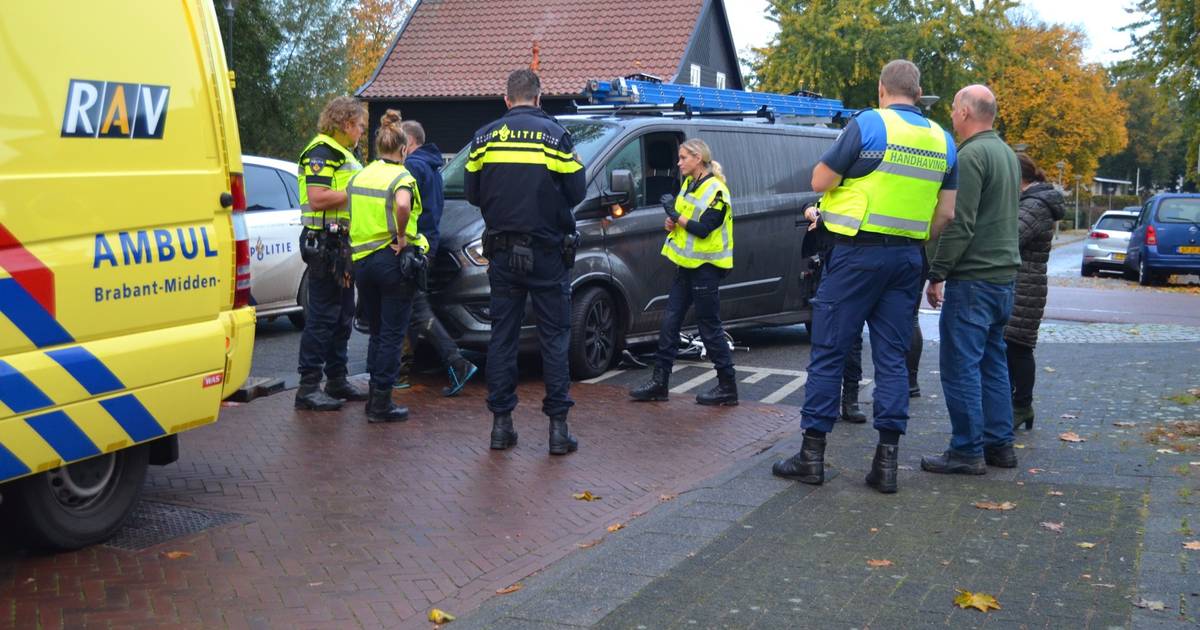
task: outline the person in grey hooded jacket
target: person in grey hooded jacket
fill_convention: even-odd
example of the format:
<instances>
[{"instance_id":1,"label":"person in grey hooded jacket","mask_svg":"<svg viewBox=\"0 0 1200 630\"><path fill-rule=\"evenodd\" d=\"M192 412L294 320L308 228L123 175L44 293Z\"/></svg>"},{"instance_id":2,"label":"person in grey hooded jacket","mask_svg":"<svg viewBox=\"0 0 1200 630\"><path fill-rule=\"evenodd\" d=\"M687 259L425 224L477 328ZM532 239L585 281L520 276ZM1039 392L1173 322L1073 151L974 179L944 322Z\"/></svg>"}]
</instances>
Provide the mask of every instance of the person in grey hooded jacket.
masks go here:
<instances>
[{"instance_id":1,"label":"person in grey hooded jacket","mask_svg":"<svg viewBox=\"0 0 1200 630\"><path fill-rule=\"evenodd\" d=\"M1021 190L1019 212L1019 244L1021 263L1017 278L1013 310L1004 333L1007 346L1008 367L1013 394L1014 428L1024 423L1027 429L1032 429L1034 418L1032 396L1036 373L1034 350L1047 298L1047 265L1056 221L1065 217L1064 197L1052 184L1046 182L1045 174L1028 155L1021 154L1017 156L1021 169Z\"/></svg>"}]
</instances>

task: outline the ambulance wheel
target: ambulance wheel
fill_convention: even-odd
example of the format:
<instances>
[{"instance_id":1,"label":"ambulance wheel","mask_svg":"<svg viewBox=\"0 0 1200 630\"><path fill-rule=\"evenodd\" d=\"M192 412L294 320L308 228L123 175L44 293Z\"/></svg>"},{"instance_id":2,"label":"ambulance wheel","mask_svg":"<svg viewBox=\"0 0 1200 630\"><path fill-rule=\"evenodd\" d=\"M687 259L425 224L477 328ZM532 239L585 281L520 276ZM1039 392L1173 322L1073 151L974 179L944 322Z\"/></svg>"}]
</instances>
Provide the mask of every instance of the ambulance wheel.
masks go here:
<instances>
[{"instance_id":1,"label":"ambulance wheel","mask_svg":"<svg viewBox=\"0 0 1200 630\"><path fill-rule=\"evenodd\" d=\"M572 307L569 359L571 375L576 381L597 377L608 370L618 353L618 317L615 304L609 292L602 287L590 287L583 290L573 298Z\"/></svg>"},{"instance_id":2,"label":"ambulance wheel","mask_svg":"<svg viewBox=\"0 0 1200 630\"><path fill-rule=\"evenodd\" d=\"M4 489L4 507L7 514L17 520L18 530L28 542L36 546L57 550L78 549L107 540L124 524L140 496L149 463L149 449L147 445L138 445L23 478Z\"/></svg>"},{"instance_id":3,"label":"ambulance wheel","mask_svg":"<svg viewBox=\"0 0 1200 630\"><path fill-rule=\"evenodd\" d=\"M299 284L297 295L297 302L302 310L296 312L287 314L290 323L298 330L303 330L305 325L308 296L308 280L307 271L305 271Z\"/></svg>"}]
</instances>

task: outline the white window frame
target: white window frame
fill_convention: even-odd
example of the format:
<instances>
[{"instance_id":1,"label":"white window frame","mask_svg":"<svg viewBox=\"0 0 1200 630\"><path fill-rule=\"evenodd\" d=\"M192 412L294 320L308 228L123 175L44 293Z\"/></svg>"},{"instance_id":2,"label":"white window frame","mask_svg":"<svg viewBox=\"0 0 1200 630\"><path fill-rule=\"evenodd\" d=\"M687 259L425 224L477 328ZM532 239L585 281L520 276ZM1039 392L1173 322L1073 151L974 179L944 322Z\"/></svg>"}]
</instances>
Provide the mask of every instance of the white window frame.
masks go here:
<instances>
[{"instance_id":1,"label":"white window frame","mask_svg":"<svg viewBox=\"0 0 1200 630\"><path fill-rule=\"evenodd\" d=\"M697 87L701 87L701 67L697 64L690 64L690 85Z\"/></svg>"},{"instance_id":2,"label":"white window frame","mask_svg":"<svg viewBox=\"0 0 1200 630\"><path fill-rule=\"evenodd\" d=\"M716 88L721 89L726 89L726 77L725 73L721 72L716 72Z\"/></svg>"}]
</instances>

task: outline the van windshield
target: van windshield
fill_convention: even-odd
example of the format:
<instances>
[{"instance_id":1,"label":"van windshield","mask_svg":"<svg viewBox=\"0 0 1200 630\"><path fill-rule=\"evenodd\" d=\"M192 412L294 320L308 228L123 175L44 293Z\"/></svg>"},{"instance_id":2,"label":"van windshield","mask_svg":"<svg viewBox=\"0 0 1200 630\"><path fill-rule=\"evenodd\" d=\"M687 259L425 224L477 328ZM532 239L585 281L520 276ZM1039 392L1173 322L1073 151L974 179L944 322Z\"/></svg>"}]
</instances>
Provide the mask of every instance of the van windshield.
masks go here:
<instances>
[{"instance_id":1,"label":"van windshield","mask_svg":"<svg viewBox=\"0 0 1200 630\"><path fill-rule=\"evenodd\" d=\"M605 146L618 131L618 126L611 123L589 120L564 120L559 122L571 133L575 148L581 160L586 166L599 150ZM465 171L470 145L468 144L443 168L445 198L464 198Z\"/></svg>"},{"instance_id":2,"label":"van windshield","mask_svg":"<svg viewBox=\"0 0 1200 630\"><path fill-rule=\"evenodd\" d=\"M1157 221L1164 223L1191 223L1200 224L1200 198L1170 198L1162 201L1157 209Z\"/></svg>"}]
</instances>

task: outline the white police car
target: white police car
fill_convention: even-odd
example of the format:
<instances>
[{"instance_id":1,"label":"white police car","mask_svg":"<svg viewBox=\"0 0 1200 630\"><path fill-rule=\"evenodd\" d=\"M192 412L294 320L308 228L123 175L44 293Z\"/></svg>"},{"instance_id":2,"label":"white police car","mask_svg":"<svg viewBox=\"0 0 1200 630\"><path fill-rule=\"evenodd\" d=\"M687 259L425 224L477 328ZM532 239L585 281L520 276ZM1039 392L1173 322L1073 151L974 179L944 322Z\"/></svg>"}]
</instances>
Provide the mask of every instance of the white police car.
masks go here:
<instances>
[{"instance_id":1,"label":"white police car","mask_svg":"<svg viewBox=\"0 0 1200 630\"><path fill-rule=\"evenodd\" d=\"M295 163L269 158L243 155L244 177L247 202L246 219L250 242L251 302L256 307L258 318L272 319L285 314L295 327L302 329L304 324L305 266L300 256L298 242L301 225L297 183L297 167Z\"/></svg>"}]
</instances>

